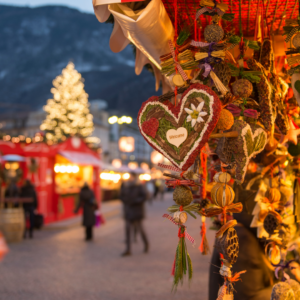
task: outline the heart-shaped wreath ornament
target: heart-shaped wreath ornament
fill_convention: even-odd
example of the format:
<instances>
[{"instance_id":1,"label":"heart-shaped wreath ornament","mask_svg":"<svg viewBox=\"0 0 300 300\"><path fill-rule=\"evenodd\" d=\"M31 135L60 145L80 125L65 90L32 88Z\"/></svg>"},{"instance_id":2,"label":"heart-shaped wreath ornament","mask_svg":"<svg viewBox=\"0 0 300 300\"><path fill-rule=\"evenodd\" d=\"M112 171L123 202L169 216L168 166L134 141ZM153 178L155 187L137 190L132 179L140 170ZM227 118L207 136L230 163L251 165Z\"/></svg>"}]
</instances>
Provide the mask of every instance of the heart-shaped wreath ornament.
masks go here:
<instances>
[{"instance_id":1,"label":"heart-shaped wreath ornament","mask_svg":"<svg viewBox=\"0 0 300 300\"><path fill-rule=\"evenodd\" d=\"M144 102L139 112L137 120L141 133L148 143L155 149L161 153L173 163L174 165L183 170L187 170L193 163L210 136L218 121L221 109L221 103L218 97L209 87L197 83L190 86L183 94L177 106L175 106L169 101L160 102L159 97L154 96Z\"/></svg>"},{"instance_id":2,"label":"heart-shaped wreath ornament","mask_svg":"<svg viewBox=\"0 0 300 300\"><path fill-rule=\"evenodd\" d=\"M233 159L236 164L236 173L235 178L238 183L243 183L245 175L247 171L247 167L251 159L263 150L268 140L267 134L261 127L257 126L253 126L253 129L247 122L240 120L236 120L230 130L239 132L237 138L226 138L224 137L219 140L216 150L216 152L220 159L224 163L229 164L233 162Z\"/></svg>"}]
</instances>

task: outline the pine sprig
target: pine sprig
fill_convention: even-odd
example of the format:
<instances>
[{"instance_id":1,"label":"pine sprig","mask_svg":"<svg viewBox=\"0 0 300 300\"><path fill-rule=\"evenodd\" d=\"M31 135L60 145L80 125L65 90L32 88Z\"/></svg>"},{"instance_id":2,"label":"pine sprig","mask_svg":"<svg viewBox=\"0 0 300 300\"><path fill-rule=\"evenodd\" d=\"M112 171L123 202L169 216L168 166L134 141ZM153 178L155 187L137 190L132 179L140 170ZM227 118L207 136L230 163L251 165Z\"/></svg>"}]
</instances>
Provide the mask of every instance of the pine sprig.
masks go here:
<instances>
[{"instance_id":1,"label":"pine sprig","mask_svg":"<svg viewBox=\"0 0 300 300\"><path fill-rule=\"evenodd\" d=\"M175 268L173 284L172 290L177 290L177 285L178 287L179 282L183 280L182 267L182 245L181 240L180 238L176 251Z\"/></svg>"},{"instance_id":2,"label":"pine sprig","mask_svg":"<svg viewBox=\"0 0 300 300\"><path fill-rule=\"evenodd\" d=\"M192 212L198 212L200 209L200 204L196 203L191 204L186 206L183 206L183 210L187 212L187 213ZM179 210L180 206L178 205L174 205L170 206L167 210L172 213L173 213Z\"/></svg>"},{"instance_id":3,"label":"pine sprig","mask_svg":"<svg viewBox=\"0 0 300 300\"><path fill-rule=\"evenodd\" d=\"M189 280L190 280L192 279L193 271L192 263L189 253L187 253L188 269Z\"/></svg>"}]
</instances>

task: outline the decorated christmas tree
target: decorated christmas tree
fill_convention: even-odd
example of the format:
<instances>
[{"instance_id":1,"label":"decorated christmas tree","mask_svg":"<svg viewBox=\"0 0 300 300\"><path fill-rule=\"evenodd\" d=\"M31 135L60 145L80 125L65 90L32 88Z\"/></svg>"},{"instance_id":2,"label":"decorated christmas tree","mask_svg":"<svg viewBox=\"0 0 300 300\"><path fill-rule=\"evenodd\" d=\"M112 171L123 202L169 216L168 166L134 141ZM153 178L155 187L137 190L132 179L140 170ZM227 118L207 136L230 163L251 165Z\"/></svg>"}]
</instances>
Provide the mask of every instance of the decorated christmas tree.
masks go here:
<instances>
[{"instance_id":1,"label":"decorated christmas tree","mask_svg":"<svg viewBox=\"0 0 300 300\"><path fill-rule=\"evenodd\" d=\"M48 113L40 128L45 132L45 136L48 141L57 142L66 137L77 135L83 137L89 136L94 131L93 122L93 116L89 113L88 95L85 91L82 76L74 67L74 65L71 61L64 70L63 68L62 74L56 77L53 82L54 87L50 90L53 95L53 99L49 99L44 107L44 111Z\"/></svg>"}]
</instances>

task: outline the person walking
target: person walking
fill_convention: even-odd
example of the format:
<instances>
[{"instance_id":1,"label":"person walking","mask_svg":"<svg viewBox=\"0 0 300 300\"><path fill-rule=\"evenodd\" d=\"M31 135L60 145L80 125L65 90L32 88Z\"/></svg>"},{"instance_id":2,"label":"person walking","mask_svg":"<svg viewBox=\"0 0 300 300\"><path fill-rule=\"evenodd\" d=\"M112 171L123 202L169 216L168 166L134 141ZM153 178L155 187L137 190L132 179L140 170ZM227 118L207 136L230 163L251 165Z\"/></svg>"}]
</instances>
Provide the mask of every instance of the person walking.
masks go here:
<instances>
[{"instance_id":1,"label":"person walking","mask_svg":"<svg viewBox=\"0 0 300 300\"><path fill-rule=\"evenodd\" d=\"M23 198L31 198L33 202L28 202L23 203L23 207L25 215L25 220L29 220L29 227L25 225L24 238L26 238L28 230L29 229L29 238L33 238L34 223L35 213L36 208L37 209L38 205L38 201L36 192L34 187L30 180L26 179L20 191L20 197Z\"/></svg>"},{"instance_id":2,"label":"person walking","mask_svg":"<svg viewBox=\"0 0 300 300\"><path fill-rule=\"evenodd\" d=\"M79 194L79 202L74 212L74 213L78 213L79 209L83 207L83 222L82 224L85 228L85 240L90 242L93 238L93 227L95 226L96 220L95 211L98 207L97 203L95 199L94 193L89 187L87 183L85 183L81 190Z\"/></svg>"},{"instance_id":3,"label":"person walking","mask_svg":"<svg viewBox=\"0 0 300 300\"><path fill-rule=\"evenodd\" d=\"M120 197L124 207L125 230L126 234L126 249L122 256L127 256L131 255L131 233L135 230L140 233L144 244L144 253L147 253L149 249L149 245L147 237L143 227L142 221L145 217L144 208L144 204L147 199L147 193L144 186L139 182L136 174L131 172L129 180L122 183Z\"/></svg>"}]
</instances>

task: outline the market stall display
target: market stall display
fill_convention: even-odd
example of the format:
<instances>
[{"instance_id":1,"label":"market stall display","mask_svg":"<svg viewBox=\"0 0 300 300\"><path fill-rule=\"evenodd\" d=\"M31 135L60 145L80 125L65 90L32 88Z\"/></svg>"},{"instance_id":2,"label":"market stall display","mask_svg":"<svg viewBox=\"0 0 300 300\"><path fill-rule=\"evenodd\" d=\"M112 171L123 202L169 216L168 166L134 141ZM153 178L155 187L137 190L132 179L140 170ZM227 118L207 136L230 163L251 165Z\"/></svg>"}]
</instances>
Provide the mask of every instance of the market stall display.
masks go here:
<instances>
[{"instance_id":1,"label":"market stall display","mask_svg":"<svg viewBox=\"0 0 300 300\"><path fill-rule=\"evenodd\" d=\"M114 25L110 46L113 51L121 51L130 40L137 49L136 63L137 75L143 65L150 62L157 80L163 81L163 96L153 97L142 103L137 119L141 133L148 143L171 162L174 166L159 164L165 171L167 186L174 188L173 197L175 204L167 210L174 215L162 215L178 227L178 244L173 265L174 290L187 274L192 279L192 262L188 253L186 239L194 243L194 239L187 232L188 215L194 218L202 216L200 252L207 253L205 217L213 217L217 228L215 248L220 257L219 272L224 280L215 297L219 300L234 298L234 284L248 274L242 269L233 274L231 266L239 261L240 243L247 243L247 240L240 240L236 228L239 213L247 215L253 221L248 225L257 229L257 240L265 246L265 255L275 270L274 276L283 282L274 284L271 299L294 299L297 292L297 284L293 284L285 269L290 269L291 255L299 257L299 242L298 234L299 196L299 159L300 151L298 146L300 90L299 63L299 1L228 1L202 0L198 2L171 0L105 4L99 0L94 2L95 13L101 23L112 14ZM246 193L250 190L258 195L249 197ZM160 14L153 21L153 14L159 10ZM147 21L154 26L141 27ZM247 291L239 289L241 297Z\"/></svg>"}]
</instances>

